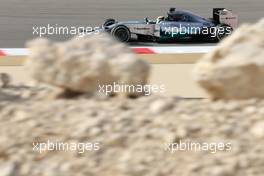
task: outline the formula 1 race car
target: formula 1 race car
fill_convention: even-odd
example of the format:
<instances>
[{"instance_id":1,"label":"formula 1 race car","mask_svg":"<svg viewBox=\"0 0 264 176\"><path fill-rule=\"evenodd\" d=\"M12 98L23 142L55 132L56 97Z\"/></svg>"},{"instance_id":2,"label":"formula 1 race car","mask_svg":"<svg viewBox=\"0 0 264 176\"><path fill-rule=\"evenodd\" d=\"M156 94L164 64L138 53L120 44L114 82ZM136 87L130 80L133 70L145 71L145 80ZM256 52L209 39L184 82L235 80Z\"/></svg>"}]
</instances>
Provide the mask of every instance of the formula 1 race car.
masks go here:
<instances>
[{"instance_id":1,"label":"formula 1 race car","mask_svg":"<svg viewBox=\"0 0 264 176\"><path fill-rule=\"evenodd\" d=\"M114 19L107 19L102 26L102 30L109 33L113 36L119 40L123 42L127 42L132 40L139 41L166 42L173 41L171 42L182 40L191 40L195 39L202 40L214 40L218 41L231 34L233 30L237 28L238 24L238 16L231 11L224 8L213 8L213 18L206 19L191 12L183 10L178 10L175 8L170 8L167 14L167 17L159 16L156 21L152 21L147 18L143 20L139 21L131 21L119 22Z\"/></svg>"}]
</instances>

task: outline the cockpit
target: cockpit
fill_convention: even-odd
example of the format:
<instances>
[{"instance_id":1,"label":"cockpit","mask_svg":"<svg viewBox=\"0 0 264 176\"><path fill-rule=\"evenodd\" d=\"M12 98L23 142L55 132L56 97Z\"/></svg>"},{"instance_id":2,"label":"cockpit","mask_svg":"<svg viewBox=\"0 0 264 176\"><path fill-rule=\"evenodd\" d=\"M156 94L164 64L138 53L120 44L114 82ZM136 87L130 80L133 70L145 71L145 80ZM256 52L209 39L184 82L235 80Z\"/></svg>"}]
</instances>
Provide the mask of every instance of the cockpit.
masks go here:
<instances>
[{"instance_id":1,"label":"cockpit","mask_svg":"<svg viewBox=\"0 0 264 176\"><path fill-rule=\"evenodd\" d=\"M167 21L182 22L197 22L201 20L203 20L203 18L188 11L180 10L176 10L176 8L170 8L168 12L167 13L167 17L161 16L158 17L156 21L157 25L158 24L163 21Z\"/></svg>"}]
</instances>

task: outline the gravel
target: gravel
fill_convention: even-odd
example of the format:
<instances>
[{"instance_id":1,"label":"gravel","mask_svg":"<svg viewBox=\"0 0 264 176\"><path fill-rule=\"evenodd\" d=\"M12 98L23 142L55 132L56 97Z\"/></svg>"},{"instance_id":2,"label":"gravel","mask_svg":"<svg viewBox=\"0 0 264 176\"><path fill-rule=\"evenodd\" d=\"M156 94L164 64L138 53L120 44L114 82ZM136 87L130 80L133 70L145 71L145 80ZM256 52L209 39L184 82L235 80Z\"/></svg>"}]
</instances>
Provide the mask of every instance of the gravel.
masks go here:
<instances>
[{"instance_id":1,"label":"gravel","mask_svg":"<svg viewBox=\"0 0 264 176\"><path fill-rule=\"evenodd\" d=\"M264 100L256 99L233 101L212 101L205 99L186 99L178 97L167 97L154 95L133 99L121 97L99 97L82 95L73 99L51 99L50 94L54 92L53 88L44 86L13 85L0 91L0 176L58 176L62 175L91 176L173 176L177 175L186 176L262 176L264 172ZM73 151L45 150L41 152L33 150L34 144L48 141L70 143L88 143L93 144L93 148L82 153L77 150ZM179 144L184 142L195 142L201 144L225 144L224 149L215 151L211 150L173 150L165 147ZM228 150L227 144L231 145Z\"/></svg>"}]
</instances>

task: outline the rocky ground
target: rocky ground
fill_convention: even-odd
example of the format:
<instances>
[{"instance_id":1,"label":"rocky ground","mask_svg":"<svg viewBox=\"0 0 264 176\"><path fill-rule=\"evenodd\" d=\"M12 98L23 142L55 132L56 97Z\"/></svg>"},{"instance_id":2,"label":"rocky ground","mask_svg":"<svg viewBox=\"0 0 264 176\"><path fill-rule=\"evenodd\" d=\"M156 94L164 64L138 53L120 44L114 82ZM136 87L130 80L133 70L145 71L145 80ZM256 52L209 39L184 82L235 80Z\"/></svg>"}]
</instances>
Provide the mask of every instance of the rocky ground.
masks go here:
<instances>
[{"instance_id":1,"label":"rocky ground","mask_svg":"<svg viewBox=\"0 0 264 176\"><path fill-rule=\"evenodd\" d=\"M102 175L107 176L164 176L186 175L191 176L262 176L264 172L264 100L253 99L240 101L220 101L212 102L206 99L183 99L179 97L164 97L156 95L134 99L83 95L73 99L50 99L50 93L54 91L51 87L41 86L32 87L23 85L18 85L1 89L0 94L0 176L57 176L61 175L94 176ZM81 153L69 151L47 151L40 153L33 151L33 142L56 140L64 142L100 142L100 150ZM232 149L228 151L218 151L214 153L207 151L179 151L171 152L165 149L165 144L177 142L186 140L198 142L216 142L231 143Z\"/></svg>"},{"instance_id":2,"label":"rocky ground","mask_svg":"<svg viewBox=\"0 0 264 176\"><path fill-rule=\"evenodd\" d=\"M7 74L0 74L0 150L0 176L142 176L263 176L264 170L264 91L263 33L264 19L255 25L244 25L228 38L224 40L211 52L204 57L197 65L194 72L194 79L208 92L210 99L186 99L178 97L164 97L157 94L146 96L141 93L135 92L120 93L112 92L114 96L103 96L98 93L98 85L112 85L116 82L135 86L139 85L146 86L151 66L136 57L127 46L118 42L107 35L89 36L82 38L77 38L64 43L59 43L44 39L39 39L32 41L28 44L30 52L27 65L27 70L38 83L34 85L13 85ZM63 143L71 145L70 149L49 147L58 143ZM190 149L189 144L195 144Z\"/></svg>"}]
</instances>

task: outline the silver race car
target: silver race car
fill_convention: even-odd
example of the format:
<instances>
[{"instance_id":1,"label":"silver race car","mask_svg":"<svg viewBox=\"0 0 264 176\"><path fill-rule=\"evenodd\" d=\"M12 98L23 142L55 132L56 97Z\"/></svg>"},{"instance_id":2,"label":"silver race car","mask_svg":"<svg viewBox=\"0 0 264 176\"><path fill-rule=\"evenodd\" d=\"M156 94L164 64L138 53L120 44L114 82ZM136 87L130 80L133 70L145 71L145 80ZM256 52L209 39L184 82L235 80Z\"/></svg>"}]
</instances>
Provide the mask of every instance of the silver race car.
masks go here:
<instances>
[{"instance_id":1,"label":"silver race car","mask_svg":"<svg viewBox=\"0 0 264 176\"><path fill-rule=\"evenodd\" d=\"M218 41L231 34L233 30L237 28L238 24L238 16L231 11L224 8L213 8L213 17L208 19L202 17L191 12L184 10L178 10L175 8L170 8L168 12L166 17L160 16L154 21L150 20L146 17L144 20L119 22L114 19L107 19L102 26L101 31L107 32L122 42L137 41L167 42L172 42L182 40L213 40Z\"/></svg>"}]
</instances>

